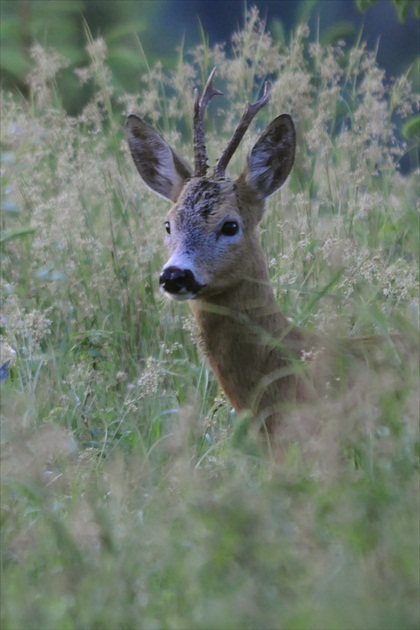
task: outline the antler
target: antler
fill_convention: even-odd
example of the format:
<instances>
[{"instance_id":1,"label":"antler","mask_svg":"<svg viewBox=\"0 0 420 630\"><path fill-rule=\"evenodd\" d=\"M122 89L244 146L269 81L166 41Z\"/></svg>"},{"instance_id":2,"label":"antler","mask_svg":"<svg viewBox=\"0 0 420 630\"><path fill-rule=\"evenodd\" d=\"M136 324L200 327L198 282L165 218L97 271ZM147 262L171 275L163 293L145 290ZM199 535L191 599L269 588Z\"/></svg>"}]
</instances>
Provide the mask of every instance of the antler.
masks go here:
<instances>
[{"instance_id":1,"label":"antler","mask_svg":"<svg viewBox=\"0 0 420 630\"><path fill-rule=\"evenodd\" d=\"M216 71L216 66L210 74L201 97L198 97L198 90L195 90L193 133L195 163L195 176L205 176L208 168L207 161L207 157L204 134L204 116L205 110L211 98L216 95L223 95L223 93L213 87L213 78Z\"/></svg>"},{"instance_id":2,"label":"antler","mask_svg":"<svg viewBox=\"0 0 420 630\"><path fill-rule=\"evenodd\" d=\"M217 162L214 171L214 175L220 177L224 177L227 166L243 137L253 119L258 112L270 99L270 83L266 80L264 87L264 91L262 96L256 103L252 104L248 103L244 113L228 145Z\"/></svg>"}]
</instances>

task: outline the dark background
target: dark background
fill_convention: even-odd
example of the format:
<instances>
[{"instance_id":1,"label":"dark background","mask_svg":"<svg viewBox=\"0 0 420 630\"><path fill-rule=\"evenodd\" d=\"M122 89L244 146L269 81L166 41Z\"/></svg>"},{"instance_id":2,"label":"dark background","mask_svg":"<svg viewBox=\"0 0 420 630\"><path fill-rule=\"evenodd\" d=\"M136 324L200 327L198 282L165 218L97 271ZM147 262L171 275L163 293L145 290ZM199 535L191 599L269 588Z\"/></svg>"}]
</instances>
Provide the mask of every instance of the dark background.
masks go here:
<instances>
[{"instance_id":1,"label":"dark background","mask_svg":"<svg viewBox=\"0 0 420 630\"><path fill-rule=\"evenodd\" d=\"M419 46L419 22L414 17L412 11L408 11L405 22L399 22L394 5L388 0L379 0L364 13L359 11L354 0L258 0L247 4L258 6L261 17L266 18L269 29L275 22L280 21L287 33L301 22L307 23L314 35L319 25L320 34L326 35L334 30L345 35L347 40L353 41L361 31L370 48L374 48L379 41L378 58L379 65L387 68L390 73L399 73L415 60ZM155 33L162 29L162 34L166 42L172 46L176 46L184 34L188 43L193 43L199 39L198 19L200 20L211 43L219 41L228 41L232 33L243 21L245 3L238 0L158 0L157 4L161 5L159 20L154 22L151 33L146 34L147 43L152 47ZM147 12L147 6L156 2L140 2L143 6L143 10Z\"/></svg>"}]
</instances>

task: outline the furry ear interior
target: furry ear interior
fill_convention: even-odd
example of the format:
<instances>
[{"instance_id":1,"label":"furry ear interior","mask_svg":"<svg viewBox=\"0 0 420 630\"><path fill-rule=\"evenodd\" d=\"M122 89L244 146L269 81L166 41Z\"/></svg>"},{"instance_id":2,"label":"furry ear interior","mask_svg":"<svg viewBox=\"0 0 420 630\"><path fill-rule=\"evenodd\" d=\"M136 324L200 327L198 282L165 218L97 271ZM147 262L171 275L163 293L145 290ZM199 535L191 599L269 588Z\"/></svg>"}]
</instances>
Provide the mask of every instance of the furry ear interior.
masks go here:
<instances>
[{"instance_id":1,"label":"furry ear interior","mask_svg":"<svg viewBox=\"0 0 420 630\"><path fill-rule=\"evenodd\" d=\"M177 200L186 180L192 176L192 171L188 165L149 124L137 116L132 114L126 119L125 130L132 157L140 175L145 182L153 191L174 202Z\"/></svg>"},{"instance_id":2,"label":"furry ear interior","mask_svg":"<svg viewBox=\"0 0 420 630\"><path fill-rule=\"evenodd\" d=\"M259 137L247 157L247 164L242 175L249 186L255 190L264 198L270 196L284 184L292 168L294 162L296 142L296 135L294 125L290 115L282 114L273 120Z\"/></svg>"}]
</instances>

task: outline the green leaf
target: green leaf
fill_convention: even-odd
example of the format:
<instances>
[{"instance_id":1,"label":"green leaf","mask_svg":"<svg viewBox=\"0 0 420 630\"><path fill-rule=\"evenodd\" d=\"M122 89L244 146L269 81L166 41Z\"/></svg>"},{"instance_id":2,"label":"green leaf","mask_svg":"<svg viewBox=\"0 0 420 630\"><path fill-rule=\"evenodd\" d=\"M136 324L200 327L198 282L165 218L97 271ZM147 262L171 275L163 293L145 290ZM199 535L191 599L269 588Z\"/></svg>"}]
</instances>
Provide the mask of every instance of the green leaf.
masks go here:
<instances>
[{"instance_id":1,"label":"green leaf","mask_svg":"<svg viewBox=\"0 0 420 630\"><path fill-rule=\"evenodd\" d=\"M319 0L304 0L298 5L297 16L297 23L307 24L309 21L314 11L319 4Z\"/></svg>"},{"instance_id":2,"label":"green leaf","mask_svg":"<svg viewBox=\"0 0 420 630\"><path fill-rule=\"evenodd\" d=\"M417 114L409 119L405 124L403 128L402 132L405 138L409 140L414 140L418 142L420 141L420 114Z\"/></svg>"},{"instance_id":3,"label":"green leaf","mask_svg":"<svg viewBox=\"0 0 420 630\"><path fill-rule=\"evenodd\" d=\"M356 6L359 11L364 12L365 12L376 3L377 0L356 0Z\"/></svg>"},{"instance_id":4,"label":"green leaf","mask_svg":"<svg viewBox=\"0 0 420 630\"><path fill-rule=\"evenodd\" d=\"M23 80L30 69L31 65L27 58L25 56L23 51L9 47L2 50L1 61L1 68L2 72L8 72L12 76Z\"/></svg>"},{"instance_id":5,"label":"green leaf","mask_svg":"<svg viewBox=\"0 0 420 630\"><path fill-rule=\"evenodd\" d=\"M321 42L323 45L327 45L332 44L338 41L355 35L356 31L354 24L350 22L342 21L344 22L338 22L333 25L322 35Z\"/></svg>"},{"instance_id":6,"label":"green leaf","mask_svg":"<svg viewBox=\"0 0 420 630\"><path fill-rule=\"evenodd\" d=\"M397 12L398 21L402 23L406 21L408 7L410 2L410 0L393 0L393 3Z\"/></svg>"},{"instance_id":7,"label":"green leaf","mask_svg":"<svg viewBox=\"0 0 420 630\"><path fill-rule=\"evenodd\" d=\"M37 230L33 227L27 226L22 226L20 227L8 230L5 230L2 234L0 238L0 246L7 242L11 240L32 234Z\"/></svg>"},{"instance_id":8,"label":"green leaf","mask_svg":"<svg viewBox=\"0 0 420 630\"><path fill-rule=\"evenodd\" d=\"M420 17L420 0L391 0L394 6L397 14L397 18L399 22L404 23L406 20L409 7L413 7L413 12L415 17L418 18ZM356 6L359 11L365 12L373 6L377 4L377 0L356 0Z\"/></svg>"}]
</instances>

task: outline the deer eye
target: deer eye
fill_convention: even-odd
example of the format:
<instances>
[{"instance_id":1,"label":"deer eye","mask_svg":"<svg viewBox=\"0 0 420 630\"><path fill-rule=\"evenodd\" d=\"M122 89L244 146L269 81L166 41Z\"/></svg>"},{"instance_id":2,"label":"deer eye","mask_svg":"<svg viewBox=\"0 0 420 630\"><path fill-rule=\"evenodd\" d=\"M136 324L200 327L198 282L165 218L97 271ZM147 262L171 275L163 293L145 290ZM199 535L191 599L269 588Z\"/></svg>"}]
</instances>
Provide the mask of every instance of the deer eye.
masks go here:
<instances>
[{"instance_id":1,"label":"deer eye","mask_svg":"<svg viewBox=\"0 0 420 630\"><path fill-rule=\"evenodd\" d=\"M165 227L167 234L170 234L171 232L170 226L170 222L169 221L165 221Z\"/></svg>"},{"instance_id":2,"label":"deer eye","mask_svg":"<svg viewBox=\"0 0 420 630\"><path fill-rule=\"evenodd\" d=\"M226 236L233 236L237 233L239 229L239 225L237 222L233 221L228 221L223 224L221 231L222 234Z\"/></svg>"}]
</instances>

